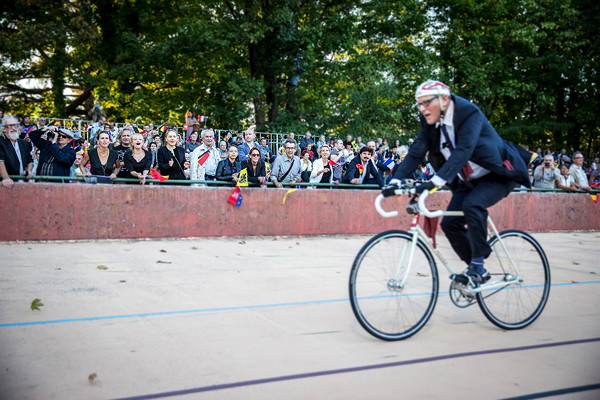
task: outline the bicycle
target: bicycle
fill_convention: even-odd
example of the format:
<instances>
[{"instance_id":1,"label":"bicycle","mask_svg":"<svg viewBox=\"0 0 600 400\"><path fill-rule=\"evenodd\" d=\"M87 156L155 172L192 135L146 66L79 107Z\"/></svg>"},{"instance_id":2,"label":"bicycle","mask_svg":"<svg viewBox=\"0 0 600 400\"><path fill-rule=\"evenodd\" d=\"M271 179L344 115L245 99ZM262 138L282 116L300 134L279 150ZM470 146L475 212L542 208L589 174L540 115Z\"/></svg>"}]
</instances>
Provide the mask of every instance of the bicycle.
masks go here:
<instances>
[{"instance_id":1,"label":"bicycle","mask_svg":"<svg viewBox=\"0 0 600 400\"><path fill-rule=\"evenodd\" d=\"M430 194L425 190L415 202L415 188L395 190L396 195L413 194L406 211L413 216L409 231L391 230L377 234L365 243L354 260L350 274L349 285L350 302L355 316L363 328L372 335L383 340L391 341L409 338L425 326L432 314L438 298L439 290L438 271L434 254L453 277L456 272L418 224L420 214L432 218L449 215L462 216L460 211L428 210L424 202ZM452 281L450 285L449 294L453 304L461 308L469 307L477 302L481 310L490 322L503 329L510 330L525 328L537 319L546 305L550 288L550 266L541 245L529 234L519 230L506 230L499 232L488 215L488 243L493 251L484 263L491 276L487 282L477 285ZM386 212L381 205L384 196L380 194L375 201L376 210L384 217L395 217L399 211Z\"/></svg>"}]
</instances>

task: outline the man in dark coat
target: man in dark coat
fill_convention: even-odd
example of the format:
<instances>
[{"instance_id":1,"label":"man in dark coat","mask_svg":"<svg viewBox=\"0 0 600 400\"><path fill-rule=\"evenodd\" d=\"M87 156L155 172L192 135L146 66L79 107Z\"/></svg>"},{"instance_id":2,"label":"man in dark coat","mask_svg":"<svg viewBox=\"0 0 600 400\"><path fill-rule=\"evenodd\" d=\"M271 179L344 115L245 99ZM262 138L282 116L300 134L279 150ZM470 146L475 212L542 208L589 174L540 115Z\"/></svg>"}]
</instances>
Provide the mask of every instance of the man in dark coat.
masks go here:
<instances>
[{"instance_id":1,"label":"man in dark coat","mask_svg":"<svg viewBox=\"0 0 600 400\"><path fill-rule=\"evenodd\" d=\"M2 136L0 136L0 180L2 180L2 185L7 187L12 186L13 181L8 175L20 175L27 179L32 177L33 162L30 150L30 145L24 140L19 138L19 124L17 119L12 116L5 116L2 121Z\"/></svg>"},{"instance_id":2,"label":"man in dark coat","mask_svg":"<svg viewBox=\"0 0 600 400\"><path fill-rule=\"evenodd\" d=\"M451 94L448 86L438 81L429 80L420 85L416 92L416 106L420 113L420 130L404 161L397 167L391 184L398 185L398 180L410 177L426 155L437 173L431 180L418 187L417 193L448 185L453 192L453 196L448 206L448 211L464 211L464 217L445 216L440 225L456 253L469 266L464 272L453 277L458 282L477 285L487 281L490 276L484 266L484 260L491 252L487 239L487 209L505 197L519 184L530 187L527 165L531 154L519 146L506 142L500 137L478 107L463 98ZM393 193L393 188L385 187L384 196Z\"/></svg>"},{"instance_id":3,"label":"man in dark coat","mask_svg":"<svg viewBox=\"0 0 600 400\"><path fill-rule=\"evenodd\" d=\"M383 187L383 178L381 173L371 160L375 151L367 146L363 146L359 151L359 156L353 158L348 165L346 174L343 179L343 183L358 184L377 184L380 188Z\"/></svg>"},{"instance_id":4,"label":"man in dark coat","mask_svg":"<svg viewBox=\"0 0 600 400\"><path fill-rule=\"evenodd\" d=\"M42 176L59 176L70 177L70 169L74 162L76 157L76 152L71 145L71 141L74 135L72 131L54 126L48 126L43 130L39 129L30 133L31 142L40 150L40 156L37 169L36 174ZM48 139L40 138L46 130Z\"/></svg>"}]
</instances>

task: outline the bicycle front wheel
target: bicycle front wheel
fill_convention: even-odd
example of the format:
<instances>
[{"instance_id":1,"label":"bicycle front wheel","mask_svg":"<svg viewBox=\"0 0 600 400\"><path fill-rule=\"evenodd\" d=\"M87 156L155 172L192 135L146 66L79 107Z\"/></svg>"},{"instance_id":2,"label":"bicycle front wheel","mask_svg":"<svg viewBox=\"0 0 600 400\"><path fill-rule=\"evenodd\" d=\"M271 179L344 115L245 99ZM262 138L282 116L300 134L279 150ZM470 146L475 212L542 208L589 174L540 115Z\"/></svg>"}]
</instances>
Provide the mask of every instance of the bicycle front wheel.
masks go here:
<instances>
[{"instance_id":1,"label":"bicycle front wheel","mask_svg":"<svg viewBox=\"0 0 600 400\"><path fill-rule=\"evenodd\" d=\"M535 239L526 232L515 230L507 230L499 233L500 239L496 236L488 242L493 251L485 262L485 266L492 276L486 287L494 283L500 283L497 287L477 293L476 297L483 313L492 323L501 328L509 330L525 328L537 319L545 307L550 292L550 268L545 254L542 248Z\"/></svg>"},{"instance_id":2,"label":"bicycle front wheel","mask_svg":"<svg viewBox=\"0 0 600 400\"><path fill-rule=\"evenodd\" d=\"M432 315L438 297L438 274L432 254L421 240L417 240L413 246L412 235L403 231L385 231L371 238L360 250L352 266L349 282L349 292L352 309L358 321L367 332L380 339L391 341L405 339L413 335L421 329Z\"/></svg>"}]
</instances>

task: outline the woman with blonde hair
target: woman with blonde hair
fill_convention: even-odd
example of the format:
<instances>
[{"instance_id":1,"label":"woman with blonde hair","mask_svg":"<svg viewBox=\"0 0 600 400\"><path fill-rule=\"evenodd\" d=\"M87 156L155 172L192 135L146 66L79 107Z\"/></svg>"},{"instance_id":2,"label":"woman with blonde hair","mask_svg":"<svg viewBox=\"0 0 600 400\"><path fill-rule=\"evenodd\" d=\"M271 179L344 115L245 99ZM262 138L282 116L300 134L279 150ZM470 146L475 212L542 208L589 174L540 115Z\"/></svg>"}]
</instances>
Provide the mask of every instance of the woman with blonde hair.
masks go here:
<instances>
[{"instance_id":1,"label":"woman with blonde hair","mask_svg":"<svg viewBox=\"0 0 600 400\"><path fill-rule=\"evenodd\" d=\"M332 183L333 175L331 166L329 165L330 149L329 145L324 145L319 148L319 152L320 158L316 159L313 163L312 174L311 172L310 181L312 183Z\"/></svg>"},{"instance_id":2,"label":"woman with blonde hair","mask_svg":"<svg viewBox=\"0 0 600 400\"><path fill-rule=\"evenodd\" d=\"M138 178L141 184L144 184L149 171L152 167L152 153L143 148L144 143L144 139L142 135L137 133L132 135L132 145L131 150L126 153L124 157L125 165L131 176L130 177Z\"/></svg>"}]
</instances>

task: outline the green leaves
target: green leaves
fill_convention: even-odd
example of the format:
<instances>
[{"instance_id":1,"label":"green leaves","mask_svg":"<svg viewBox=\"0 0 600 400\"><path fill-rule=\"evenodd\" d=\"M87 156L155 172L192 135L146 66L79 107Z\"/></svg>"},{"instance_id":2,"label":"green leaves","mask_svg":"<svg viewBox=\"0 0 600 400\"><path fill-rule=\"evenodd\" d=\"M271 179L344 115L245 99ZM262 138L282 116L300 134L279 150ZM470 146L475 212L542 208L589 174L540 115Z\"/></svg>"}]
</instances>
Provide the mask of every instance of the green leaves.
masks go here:
<instances>
[{"instance_id":1,"label":"green leaves","mask_svg":"<svg viewBox=\"0 0 600 400\"><path fill-rule=\"evenodd\" d=\"M41 300L42 299L37 298L32 301L31 306L30 306L32 311L41 311L40 307L44 306L44 305Z\"/></svg>"},{"instance_id":2,"label":"green leaves","mask_svg":"<svg viewBox=\"0 0 600 400\"><path fill-rule=\"evenodd\" d=\"M64 97L65 90L84 95L92 90L110 119L163 122L192 108L195 114L210 115L209 123L217 128L236 129L254 122L259 130L336 135L354 134L371 137L408 138L417 128L416 112L410 106L415 85L429 78L442 79L458 94L476 102L503 136L519 143L540 146L598 149L599 125L595 114L598 107L599 6L593 0L492 0L448 2L440 0L412 1L376 1L344 0L335 2L282 0L277 2L162 0L121 1L97 0L70 2L32 0L8 10L0 25L0 88L10 96L10 105L0 104L9 111L59 116L63 113L86 115L94 99L81 98L82 107L68 107L75 97ZM52 86L33 92L14 84L22 78L50 79Z\"/></svg>"}]
</instances>

